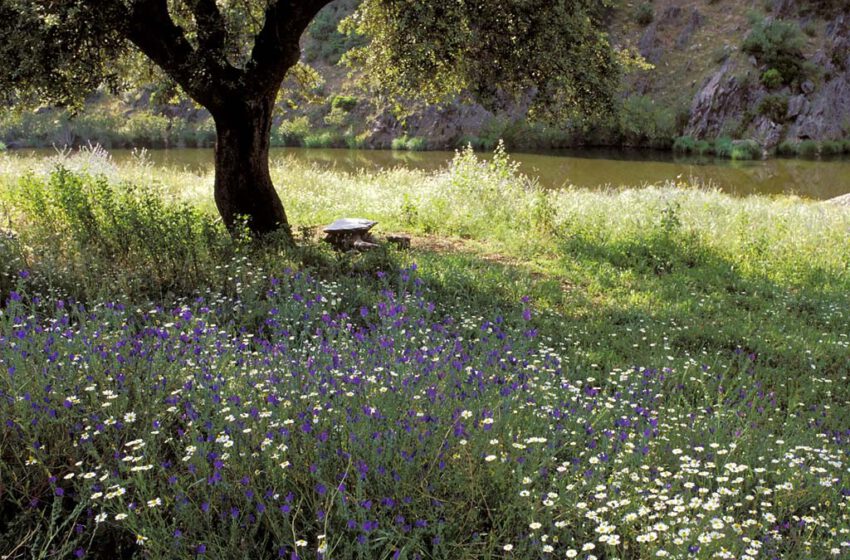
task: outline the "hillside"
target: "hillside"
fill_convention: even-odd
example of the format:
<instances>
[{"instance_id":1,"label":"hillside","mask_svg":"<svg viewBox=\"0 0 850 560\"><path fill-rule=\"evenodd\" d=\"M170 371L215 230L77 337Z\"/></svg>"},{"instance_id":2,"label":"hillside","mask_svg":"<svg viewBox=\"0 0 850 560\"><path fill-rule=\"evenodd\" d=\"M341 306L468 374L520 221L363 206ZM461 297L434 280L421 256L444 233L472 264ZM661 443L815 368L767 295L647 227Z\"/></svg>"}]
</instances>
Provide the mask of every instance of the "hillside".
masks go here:
<instances>
[{"instance_id":1,"label":"hillside","mask_svg":"<svg viewBox=\"0 0 850 560\"><path fill-rule=\"evenodd\" d=\"M470 143L476 148L489 149L502 137L510 149L554 148L587 145L651 147L738 157L760 157L765 151L786 154L836 153L849 148L850 128L850 19L847 0L785 0L734 2L727 0L620 2L610 12L610 34L616 46L639 53L654 67L625 74L618 113L605 122L578 120L545 126L527 122L524 108L510 106L495 114L478 105L457 102L434 106L409 106L403 119L377 104L357 75L339 61L342 54L365 39L345 36L336 31L339 21L355 9L359 0L337 0L319 14L303 39L303 60L318 72L306 86L292 86L282 98L273 138L276 145L335 146L412 149L452 148ZM92 141L111 146L143 145L148 147L209 146L214 140L214 128L206 112L158 84L113 97L102 93L92 98L80 116L44 107L34 114L9 112L0 117L0 140L13 147L76 144Z\"/></svg>"}]
</instances>

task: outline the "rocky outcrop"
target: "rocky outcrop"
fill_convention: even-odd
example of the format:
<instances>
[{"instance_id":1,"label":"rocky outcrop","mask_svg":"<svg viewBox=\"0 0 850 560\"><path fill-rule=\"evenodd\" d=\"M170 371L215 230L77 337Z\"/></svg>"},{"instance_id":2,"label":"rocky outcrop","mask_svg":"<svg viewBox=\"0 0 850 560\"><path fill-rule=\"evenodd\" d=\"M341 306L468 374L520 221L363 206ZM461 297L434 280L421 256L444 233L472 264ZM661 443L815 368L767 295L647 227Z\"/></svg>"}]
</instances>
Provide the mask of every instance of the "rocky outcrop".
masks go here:
<instances>
[{"instance_id":1,"label":"rocky outcrop","mask_svg":"<svg viewBox=\"0 0 850 560\"><path fill-rule=\"evenodd\" d=\"M778 91L768 91L758 78L766 68L757 67L755 60L728 59L713 75L706 79L692 102L690 119L684 133L699 138L711 138L723 135L735 135L753 138L767 148L774 147L784 140L837 140L850 137L850 16L841 14L827 25L823 46L810 59L813 68L819 69L819 76L802 82L793 89L787 87ZM786 115L764 114L759 110L761 103L769 95L786 100L788 109ZM775 9L783 12L789 9L785 2L777 1ZM736 133L729 130L738 124Z\"/></svg>"},{"instance_id":2,"label":"rocky outcrop","mask_svg":"<svg viewBox=\"0 0 850 560\"><path fill-rule=\"evenodd\" d=\"M727 59L716 73L707 79L693 100L691 108L691 115L685 134L698 138L711 138L727 134L728 123L739 120L754 100L750 81L741 76L736 61L732 59Z\"/></svg>"},{"instance_id":3,"label":"rocky outcrop","mask_svg":"<svg viewBox=\"0 0 850 560\"><path fill-rule=\"evenodd\" d=\"M788 117L792 120L785 137L792 139L838 140L850 136L850 16L840 15L827 26L825 46L813 56L812 62L815 67L822 69L823 83L817 88L813 83L790 99Z\"/></svg>"}]
</instances>

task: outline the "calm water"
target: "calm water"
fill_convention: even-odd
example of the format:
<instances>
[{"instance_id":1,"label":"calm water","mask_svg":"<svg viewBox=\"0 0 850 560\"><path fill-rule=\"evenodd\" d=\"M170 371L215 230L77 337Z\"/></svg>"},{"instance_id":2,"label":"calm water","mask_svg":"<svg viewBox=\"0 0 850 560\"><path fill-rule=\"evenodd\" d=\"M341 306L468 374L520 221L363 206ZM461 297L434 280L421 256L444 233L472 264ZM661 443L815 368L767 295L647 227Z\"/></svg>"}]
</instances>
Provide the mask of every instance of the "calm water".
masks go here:
<instances>
[{"instance_id":1,"label":"calm water","mask_svg":"<svg viewBox=\"0 0 850 560\"><path fill-rule=\"evenodd\" d=\"M663 152L592 150L572 150L532 154L512 153L511 157L520 163L522 172L539 180L540 184L548 188L557 188L570 184L585 188L599 188L660 183L678 178L700 182L737 195L760 194L794 194L811 199L827 199L850 192L850 158L825 161L790 159L775 159L753 162L734 162L723 160L680 159ZM454 152L404 152L336 149L279 148L272 150L272 160L288 157L345 171L370 170L398 166L424 170L436 170L444 167L453 156ZM211 149L181 149L177 150L154 150L149 152L154 165L200 170L213 168L213 153ZM118 163L132 156L128 150L113 150L113 156ZM39 150L35 153L54 155L53 150Z\"/></svg>"}]
</instances>

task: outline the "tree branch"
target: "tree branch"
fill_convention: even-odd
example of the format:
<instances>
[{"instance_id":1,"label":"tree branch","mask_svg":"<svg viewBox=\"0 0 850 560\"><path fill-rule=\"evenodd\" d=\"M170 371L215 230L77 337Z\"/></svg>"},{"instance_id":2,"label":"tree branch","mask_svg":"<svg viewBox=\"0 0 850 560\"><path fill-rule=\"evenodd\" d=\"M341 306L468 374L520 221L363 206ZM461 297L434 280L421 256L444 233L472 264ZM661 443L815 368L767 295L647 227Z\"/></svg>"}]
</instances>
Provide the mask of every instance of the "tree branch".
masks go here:
<instances>
[{"instance_id":1,"label":"tree branch","mask_svg":"<svg viewBox=\"0 0 850 560\"><path fill-rule=\"evenodd\" d=\"M225 50L225 45L227 34L225 22L215 0L186 0L196 21L197 29L199 50L227 65Z\"/></svg>"},{"instance_id":2,"label":"tree branch","mask_svg":"<svg viewBox=\"0 0 850 560\"><path fill-rule=\"evenodd\" d=\"M265 20L261 31L257 34L249 63L246 67L248 82L256 84L266 91L276 90L288 70L297 63L300 53L299 40L306 28L319 11L333 0L273 0L265 11Z\"/></svg>"},{"instance_id":3,"label":"tree branch","mask_svg":"<svg viewBox=\"0 0 850 560\"><path fill-rule=\"evenodd\" d=\"M194 0L192 8L196 18L200 12L199 31L199 49L195 49L187 39L182 28L175 24L168 11L167 0L132 0L127 4L119 0L88 0L103 8L113 11L115 20L120 22L120 32L141 51L171 77L195 100L209 109L225 105L230 95L242 78L242 72L227 64L221 47L221 58L212 56L206 47L214 47L220 39L219 34L223 28L222 16L209 13L210 3L217 13L214 0ZM207 22L209 26L203 25L200 21Z\"/></svg>"}]
</instances>

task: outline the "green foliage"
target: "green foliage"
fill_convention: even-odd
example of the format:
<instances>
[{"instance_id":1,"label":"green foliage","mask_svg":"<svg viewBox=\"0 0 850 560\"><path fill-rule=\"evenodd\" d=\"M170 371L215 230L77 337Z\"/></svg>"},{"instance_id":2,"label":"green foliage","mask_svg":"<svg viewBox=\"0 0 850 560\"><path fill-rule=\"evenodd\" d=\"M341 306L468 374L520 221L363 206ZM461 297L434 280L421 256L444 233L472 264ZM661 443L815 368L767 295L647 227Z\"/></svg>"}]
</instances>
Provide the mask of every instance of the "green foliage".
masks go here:
<instances>
[{"instance_id":1,"label":"green foliage","mask_svg":"<svg viewBox=\"0 0 850 560\"><path fill-rule=\"evenodd\" d=\"M654 8L652 4L648 2L643 2L636 7L634 14L634 18L637 23L642 26L648 26L654 19Z\"/></svg>"},{"instance_id":2,"label":"green foliage","mask_svg":"<svg viewBox=\"0 0 850 560\"><path fill-rule=\"evenodd\" d=\"M338 109L347 112L351 111L358 105L358 99L356 96L342 95L333 95L330 100L332 109Z\"/></svg>"},{"instance_id":3,"label":"green foliage","mask_svg":"<svg viewBox=\"0 0 850 560\"><path fill-rule=\"evenodd\" d=\"M797 152L799 156L809 158L813 158L817 156L819 151L819 147L817 142L812 140L803 140L798 144L798 148Z\"/></svg>"},{"instance_id":4,"label":"green foliage","mask_svg":"<svg viewBox=\"0 0 850 560\"><path fill-rule=\"evenodd\" d=\"M328 130L315 132L303 137L303 145L307 148L337 148L346 146L346 142L343 136L339 132Z\"/></svg>"},{"instance_id":5,"label":"green foliage","mask_svg":"<svg viewBox=\"0 0 850 560\"><path fill-rule=\"evenodd\" d=\"M346 58L347 62L362 69L370 87L392 99L413 99L434 102L453 98L463 92L471 95L489 107L503 104L506 96L521 100L532 87L539 90L532 103L532 116L551 120L581 110L598 113L610 111L614 92L619 82L619 64L606 34L602 32L607 4L588 0L555 3L542 0L527 2L458 2L451 0L405 3L402 10L398 4L376 0L366 0L360 4L357 14L345 23L346 28L355 30L370 38L369 46L352 50Z\"/></svg>"},{"instance_id":6,"label":"green foliage","mask_svg":"<svg viewBox=\"0 0 850 560\"><path fill-rule=\"evenodd\" d=\"M309 120L305 115L288 120L281 121L279 125L272 130L272 143L276 146L300 146L304 144L304 139L310 134L311 128Z\"/></svg>"},{"instance_id":7,"label":"green foliage","mask_svg":"<svg viewBox=\"0 0 850 560\"><path fill-rule=\"evenodd\" d=\"M786 121L788 110L788 100L787 96L779 94L771 94L763 97L759 102L756 109L759 114L764 116L776 123L782 123Z\"/></svg>"},{"instance_id":8,"label":"green foliage","mask_svg":"<svg viewBox=\"0 0 850 560\"><path fill-rule=\"evenodd\" d=\"M619 127L625 144L631 146L644 146L654 148L669 148L677 134L676 112L671 108L657 104L654 99L646 95L633 95L625 99L620 112Z\"/></svg>"},{"instance_id":9,"label":"green foliage","mask_svg":"<svg viewBox=\"0 0 850 560\"><path fill-rule=\"evenodd\" d=\"M819 151L822 156L834 156L841 155L844 151L845 147L843 142L839 141L825 141L821 142Z\"/></svg>"},{"instance_id":10,"label":"green foliage","mask_svg":"<svg viewBox=\"0 0 850 560\"><path fill-rule=\"evenodd\" d=\"M779 155L787 157L794 157L798 155L799 151L799 142L790 140L785 140L778 145L775 152Z\"/></svg>"},{"instance_id":11,"label":"green foliage","mask_svg":"<svg viewBox=\"0 0 850 560\"><path fill-rule=\"evenodd\" d=\"M780 87L783 83L783 79L782 75L779 71L774 68L770 68L762 74L761 79L762 84L769 89L776 89Z\"/></svg>"},{"instance_id":12,"label":"green foliage","mask_svg":"<svg viewBox=\"0 0 850 560\"><path fill-rule=\"evenodd\" d=\"M681 136L676 138L673 144L673 152L680 153L689 154L694 152L696 146L696 142L694 138L690 136Z\"/></svg>"},{"instance_id":13,"label":"green foliage","mask_svg":"<svg viewBox=\"0 0 850 560\"><path fill-rule=\"evenodd\" d=\"M37 245L40 252L35 257L40 263L38 281L87 297L109 292L125 293L133 297L161 297L167 293L191 293L197 286L210 282L219 275L213 264L233 248L232 242L221 224L190 205L171 203L152 187L111 184L106 177L72 173L63 167L58 167L46 180L32 175L22 178L12 194L12 203L29 224L21 239L24 243Z\"/></svg>"},{"instance_id":14,"label":"green foliage","mask_svg":"<svg viewBox=\"0 0 850 560\"><path fill-rule=\"evenodd\" d=\"M763 149L759 143L751 139L734 141L732 147L729 157L734 160L752 160L761 159L763 155Z\"/></svg>"},{"instance_id":15,"label":"green foliage","mask_svg":"<svg viewBox=\"0 0 850 560\"><path fill-rule=\"evenodd\" d=\"M126 121L119 131L123 135L129 138L133 138L138 146L150 148L162 148L168 145L169 138L170 120L166 117L144 113L133 113Z\"/></svg>"},{"instance_id":16,"label":"green foliage","mask_svg":"<svg viewBox=\"0 0 850 560\"><path fill-rule=\"evenodd\" d=\"M8 298L10 293L15 286L18 280L18 273L26 268L26 262L22 246L17 234L13 231L0 228L0 302L5 302Z\"/></svg>"},{"instance_id":17,"label":"green foliage","mask_svg":"<svg viewBox=\"0 0 850 560\"><path fill-rule=\"evenodd\" d=\"M406 135L392 139L391 147L394 150L423 151L427 149L427 139L422 137L409 137Z\"/></svg>"},{"instance_id":18,"label":"green foliage","mask_svg":"<svg viewBox=\"0 0 850 560\"><path fill-rule=\"evenodd\" d=\"M781 75L781 82L786 84L803 79L805 68L803 50L805 39L798 25L793 22L781 20L765 20L758 21L746 38L742 46L743 51L756 57L758 61Z\"/></svg>"},{"instance_id":19,"label":"green foliage","mask_svg":"<svg viewBox=\"0 0 850 560\"><path fill-rule=\"evenodd\" d=\"M715 140L713 150L715 155L718 157L731 159L732 155L733 143L732 139L727 137L720 137Z\"/></svg>"},{"instance_id":20,"label":"green foliage","mask_svg":"<svg viewBox=\"0 0 850 560\"><path fill-rule=\"evenodd\" d=\"M358 33L343 33L339 31L339 25L341 20L349 15L353 8L350 1L346 3L333 3L320 10L307 29L307 35L310 39L306 44L304 52L305 59L309 62L320 61L327 64L336 65L344 54L353 48L362 46L366 40Z\"/></svg>"},{"instance_id":21,"label":"green foliage","mask_svg":"<svg viewBox=\"0 0 850 560\"><path fill-rule=\"evenodd\" d=\"M121 78L121 65L115 63L127 50L127 44L120 36L109 17L109 11L99 3L78 1L56 2L24 2L16 0L3 0L0 5L0 60L4 61L0 68L0 104L25 103L32 105L45 101L61 105L79 105L85 96L105 82L116 84Z\"/></svg>"}]
</instances>

